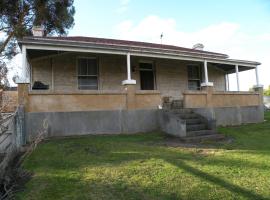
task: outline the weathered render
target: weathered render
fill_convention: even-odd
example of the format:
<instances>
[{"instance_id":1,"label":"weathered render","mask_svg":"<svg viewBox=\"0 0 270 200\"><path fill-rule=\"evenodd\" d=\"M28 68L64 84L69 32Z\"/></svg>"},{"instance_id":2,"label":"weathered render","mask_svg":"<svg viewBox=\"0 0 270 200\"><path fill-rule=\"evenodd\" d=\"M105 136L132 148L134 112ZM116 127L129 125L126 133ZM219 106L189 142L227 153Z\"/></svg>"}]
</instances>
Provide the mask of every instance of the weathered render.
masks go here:
<instances>
[{"instance_id":1,"label":"weathered render","mask_svg":"<svg viewBox=\"0 0 270 200\"><path fill-rule=\"evenodd\" d=\"M19 42L22 50L24 75L23 80L18 83L18 103L25 108L27 138L30 140L36 135L44 120L48 123L48 137L91 134L106 134L148 132L159 129L177 136L184 137L189 135L196 136L198 130L214 130L216 125L237 125L245 123L263 122L262 95L262 88L259 84L257 69L259 62L229 59L227 55L218 53L167 45L130 41L83 37L28 37ZM79 73L79 58L94 58L95 74L89 74L95 78L86 80L95 82L84 90L79 85L83 79ZM256 91L250 92L240 92L238 74L242 71L255 69L256 75ZM234 92L229 91L228 74L236 72L238 91ZM170 109L176 104L179 113L186 108L189 113L179 118L164 109L165 104ZM33 89L33 84L41 81L45 88ZM86 72L84 76L90 76Z\"/></svg>"}]
</instances>

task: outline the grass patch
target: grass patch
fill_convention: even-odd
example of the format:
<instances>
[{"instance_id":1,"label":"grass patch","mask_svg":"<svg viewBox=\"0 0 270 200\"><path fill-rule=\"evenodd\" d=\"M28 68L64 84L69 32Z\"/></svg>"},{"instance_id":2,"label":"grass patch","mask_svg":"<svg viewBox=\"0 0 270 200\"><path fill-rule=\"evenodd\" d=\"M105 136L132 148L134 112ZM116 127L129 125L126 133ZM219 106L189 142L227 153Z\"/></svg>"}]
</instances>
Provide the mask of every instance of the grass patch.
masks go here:
<instances>
[{"instance_id":1,"label":"grass patch","mask_svg":"<svg viewBox=\"0 0 270 200\"><path fill-rule=\"evenodd\" d=\"M235 139L233 143L221 145L214 148L196 148L170 147L161 145L165 136L160 133L155 133L132 135L104 136L92 136L77 138L57 139L42 143L24 163L24 167L34 173L34 177L28 182L24 191L17 194L17 199L39 200L48 199L108 199L112 200L145 199L231 199L270 199L270 112L265 115L265 123L226 128L219 128L221 132Z\"/></svg>"}]
</instances>

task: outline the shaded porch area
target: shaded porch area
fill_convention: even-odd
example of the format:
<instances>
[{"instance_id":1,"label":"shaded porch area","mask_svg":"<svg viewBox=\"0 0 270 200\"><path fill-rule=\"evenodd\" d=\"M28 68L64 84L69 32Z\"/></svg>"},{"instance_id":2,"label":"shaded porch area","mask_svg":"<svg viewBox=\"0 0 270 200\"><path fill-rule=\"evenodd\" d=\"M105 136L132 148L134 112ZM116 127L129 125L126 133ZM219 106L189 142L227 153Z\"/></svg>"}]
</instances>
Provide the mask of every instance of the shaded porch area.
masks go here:
<instances>
[{"instance_id":1,"label":"shaded porch area","mask_svg":"<svg viewBox=\"0 0 270 200\"><path fill-rule=\"evenodd\" d=\"M227 60L225 61L219 61L214 59L199 61L198 59L186 58L165 58L164 56L154 57L128 53L124 55L83 52L55 51L51 50L39 50L29 48L26 52L26 65L29 71L29 83L21 87L24 95L18 94L27 97L27 111L32 112L52 112L104 110L143 109L160 109L175 102L180 102L180 108L230 107L239 106L257 106L261 105L261 98L259 90L246 92L233 92L229 91L229 85L228 74L235 73L239 89L239 72L247 70L255 70L257 85L259 87L259 81L256 67L247 62ZM41 83L44 87L37 87L37 83Z\"/></svg>"}]
</instances>

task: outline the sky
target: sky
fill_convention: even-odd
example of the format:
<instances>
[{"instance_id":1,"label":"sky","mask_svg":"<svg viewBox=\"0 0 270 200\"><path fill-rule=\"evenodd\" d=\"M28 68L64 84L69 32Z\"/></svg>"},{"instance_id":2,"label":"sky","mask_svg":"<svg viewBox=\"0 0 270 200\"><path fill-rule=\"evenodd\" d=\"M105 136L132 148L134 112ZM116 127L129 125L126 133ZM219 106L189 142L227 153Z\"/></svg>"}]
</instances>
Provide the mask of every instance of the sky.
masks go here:
<instances>
[{"instance_id":1,"label":"sky","mask_svg":"<svg viewBox=\"0 0 270 200\"><path fill-rule=\"evenodd\" d=\"M171 44L190 48L197 43L201 43L205 45L205 50L219 52L228 54L230 58L257 61L263 63L259 67L259 71L260 83L267 87L270 85L270 0L187 0L168 0L164 1L154 0L75 0L74 5L76 10L74 27L70 30L68 35L73 36L85 36L111 38L160 43L160 34L163 33L163 44ZM255 84L255 70L240 73L240 90L247 90ZM236 78L234 73L230 77L230 90L236 90ZM20 56L17 56L14 62L16 63L20 60ZM14 67L14 64L9 65Z\"/></svg>"}]
</instances>

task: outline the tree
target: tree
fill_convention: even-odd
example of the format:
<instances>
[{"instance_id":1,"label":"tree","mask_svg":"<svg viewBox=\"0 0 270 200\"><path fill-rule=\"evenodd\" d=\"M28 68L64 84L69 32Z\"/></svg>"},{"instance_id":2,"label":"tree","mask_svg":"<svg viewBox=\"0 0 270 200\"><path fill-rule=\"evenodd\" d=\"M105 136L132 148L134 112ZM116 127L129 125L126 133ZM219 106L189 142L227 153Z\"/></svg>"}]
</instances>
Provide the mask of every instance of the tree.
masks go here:
<instances>
[{"instance_id":1,"label":"tree","mask_svg":"<svg viewBox=\"0 0 270 200\"><path fill-rule=\"evenodd\" d=\"M0 0L0 33L4 33L4 38L0 42L0 71L5 68L6 70L6 61L11 59L13 57L19 52L17 42L17 40L25 36L31 36L31 30L33 26L43 26L45 31L44 35L66 35L68 30L73 27L74 23L74 19L75 9L73 5L73 0ZM0 83L3 84L3 81L0 76Z\"/></svg>"},{"instance_id":2,"label":"tree","mask_svg":"<svg viewBox=\"0 0 270 200\"><path fill-rule=\"evenodd\" d=\"M268 88L269 89L264 90L264 95L266 96L270 96L270 84Z\"/></svg>"}]
</instances>

